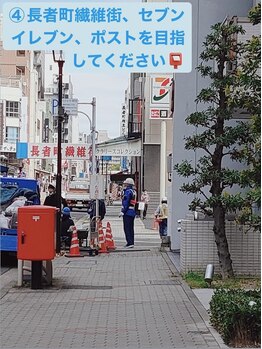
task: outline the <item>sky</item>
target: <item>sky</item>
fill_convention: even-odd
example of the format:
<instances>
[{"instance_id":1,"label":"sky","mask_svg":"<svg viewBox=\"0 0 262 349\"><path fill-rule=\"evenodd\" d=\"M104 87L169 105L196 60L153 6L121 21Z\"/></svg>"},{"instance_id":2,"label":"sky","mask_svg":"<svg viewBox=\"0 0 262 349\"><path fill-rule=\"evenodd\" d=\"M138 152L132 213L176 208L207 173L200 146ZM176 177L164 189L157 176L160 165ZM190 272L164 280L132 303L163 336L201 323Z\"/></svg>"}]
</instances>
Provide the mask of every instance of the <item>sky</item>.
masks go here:
<instances>
[{"instance_id":1,"label":"sky","mask_svg":"<svg viewBox=\"0 0 262 349\"><path fill-rule=\"evenodd\" d=\"M100 71L97 73L91 72L87 74L74 72L68 68L67 72L66 57L65 55L64 73L70 74L73 87L73 97L78 99L81 102L91 102L93 97L96 97L97 106L96 109L96 130L107 130L109 138L114 138L120 136L120 129L122 105L125 100L125 91L128 87L129 83L130 72L121 72L116 70L115 72ZM14 3L14 8L18 7L22 8L21 3L32 3L35 7L39 2L48 4L48 6L52 7L57 3L69 3L73 0L55 0L51 1L43 0L42 1L28 0L23 1L19 0L0 0L0 14L2 11L2 6L4 2L10 3ZM79 3L88 5L87 4L91 2L97 4L104 4L123 3L123 0L92 0L75 0L75 4ZM80 130L86 133L90 132L90 125L88 120L83 114L79 114L79 118L81 121L81 125ZM91 105L84 106L82 104L78 109L92 117L92 109ZM124 3L141 3L143 0L125 0Z\"/></svg>"},{"instance_id":2,"label":"sky","mask_svg":"<svg viewBox=\"0 0 262 349\"><path fill-rule=\"evenodd\" d=\"M91 102L94 96L96 99L96 130L107 130L110 138L114 138L120 136L120 127L122 103L124 103L125 94L125 90L128 86L129 73L112 73L100 72L101 73L78 74L80 73L70 74L72 78L74 98L78 98L79 102ZM79 110L84 112L92 117L92 105L79 105ZM90 126L89 122L84 115L79 114L79 117L85 126L86 129L82 131L88 132Z\"/></svg>"},{"instance_id":3,"label":"sky","mask_svg":"<svg viewBox=\"0 0 262 349\"><path fill-rule=\"evenodd\" d=\"M81 74L77 73L73 74L70 72L73 85L74 98L78 98L80 102L91 102L93 97L96 97L97 106L96 119L97 130L107 130L110 138L114 138L120 136L121 107L124 102L125 90L128 86L128 79L130 74L126 72L121 72L109 73L103 72L97 73ZM83 131L87 133L90 127L89 121L82 114L81 122L83 122ZM91 119L92 113L92 107L88 105L89 106L79 106L79 110L80 110L88 114ZM91 2L111 3L116 2L123 2L120 0L109 1L101 0L86 1L81 0L76 2L86 3ZM0 12L2 12L2 6L4 2L13 2L21 5L21 1L15 0L0 0ZM42 0L41 2L49 3L53 5L57 2L69 2L72 0L65 0L61 1L55 0L51 1ZM35 4L38 2L34 0L28 0L24 2L31 2ZM125 0L125 2L141 2L136 0ZM66 74L66 62L63 68Z\"/></svg>"}]
</instances>

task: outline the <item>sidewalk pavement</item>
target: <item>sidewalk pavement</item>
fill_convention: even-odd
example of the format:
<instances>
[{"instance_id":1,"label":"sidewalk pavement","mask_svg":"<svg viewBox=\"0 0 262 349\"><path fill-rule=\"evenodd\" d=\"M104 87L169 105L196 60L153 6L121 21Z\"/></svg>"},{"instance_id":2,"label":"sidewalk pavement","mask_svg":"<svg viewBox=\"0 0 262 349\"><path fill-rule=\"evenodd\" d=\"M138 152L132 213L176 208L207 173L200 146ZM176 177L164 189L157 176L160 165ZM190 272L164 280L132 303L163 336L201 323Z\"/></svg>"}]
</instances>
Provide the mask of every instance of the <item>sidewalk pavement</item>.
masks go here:
<instances>
[{"instance_id":1,"label":"sidewalk pavement","mask_svg":"<svg viewBox=\"0 0 262 349\"><path fill-rule=\"evenodd\" d=\"M58 348L133 349L150 349L170 348L185 349L228 348L223 342L220 336L210 325L208 313L193 292L181 278L178 271L166 252L161 252L158 231L146 229L140 219L135 219L135 248L127 250L122 248L125 242L122 226L122 220L116 217L106 217L105 222L110 222L114 239L117 247L116 251L91 257L67 258L63 256L56 257L53 262L53 285L39 290L32 290L29 285L20 288L16 286L17 278L17 269L12 269L1 276L1 348L54 349Z\"/></svg>"}]
</instances>

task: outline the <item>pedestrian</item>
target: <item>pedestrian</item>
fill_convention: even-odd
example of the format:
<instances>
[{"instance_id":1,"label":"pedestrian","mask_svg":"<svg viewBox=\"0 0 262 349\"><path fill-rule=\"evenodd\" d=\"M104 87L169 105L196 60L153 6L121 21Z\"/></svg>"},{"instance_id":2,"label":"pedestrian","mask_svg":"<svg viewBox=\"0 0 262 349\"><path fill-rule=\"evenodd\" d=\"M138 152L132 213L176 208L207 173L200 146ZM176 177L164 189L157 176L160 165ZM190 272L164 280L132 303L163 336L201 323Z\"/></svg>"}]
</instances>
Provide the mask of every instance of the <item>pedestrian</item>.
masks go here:
<instances>
[{"instance_id":1,"label":"pedestrian","mask_svg":"<svg viewBox=\"0 0 262 349\"><path fill-rule=\"evenodd\" d=\"M145 203L144 204L143 216L141 217L144 219L146 219L146 217L148 206L149 200L150 202L150 197L147 191L145 190L144 190L141 195L141 202Z\"/></svg>"},{"instance_id":2,"label":"pedestrian","mask_svg":"<svg viewBox=\"0 0 262 349\"><path fill-rule=\"evenodd\" d=\"M64 242L67 247L71 247L71 243L72 231L70 231L70 227L74 226L75 225L73 220L71 217L70 209L68 207L64 207L62 211L61 228L60 230L61 234L61 242Z\"/></svg>"},{"instance_id":3,"label":"pedestrian","mask_svg":"<svg viewBox=\"0 0 262 349\"><path fill-rule=\"evenodd\" d=\"M123 188L122 199L122 208L119 217L123 217L123 225L126 241L125 249L126 248L133 248L134 246L134 222L136 214L135 208L137 196L136 190L134 188L134 180L131 178L125 178L127 179L123 182L124 190Z\"/></svg>"},{"instance_id":4,"label":"pedestrian","mask_svg":"<svg viewBox=\"0 0 262 349\"><path fill-rule=\"evenodd\" d=\"M90 223L91 231L93 232L95 231L96 221L96 220L92 218L96 216L96 200L92 200L89 204L88 202L87 211L90 217ZM99 198L98 203L99 203L98 218L101 223L104 218L106 213L106 208L104 200L100 199Z\"/></svg>"},{"instance_id":5,"label":"pedestrian","mask_svg":"<svg viewBox=\"0 0 262 349\"><path fill-rule=\"evenodd\" d=\"M167 198L165 197L163 197L161 201L161 203L156 210L154 216L155 214L155 218L158 220L159 226L159 232L161 239L163 236L167 236L167 232L168 214L168 209Z\"/></svg>"},{"instance_id":6,"label":"pedestrian","mask_svg":"<svg viewBox=\"0 0 262 349\"><path fill-rule=\"evenodd\" d=\"M57 203L57 195L55 189L55 187L51 184L49 184L48 187L48 196L46 197L43 205L49 206L56 207ZM62 196L61 198L61 202L62 208L68 206L66 201Z\"/></svg>"}]
</instances>

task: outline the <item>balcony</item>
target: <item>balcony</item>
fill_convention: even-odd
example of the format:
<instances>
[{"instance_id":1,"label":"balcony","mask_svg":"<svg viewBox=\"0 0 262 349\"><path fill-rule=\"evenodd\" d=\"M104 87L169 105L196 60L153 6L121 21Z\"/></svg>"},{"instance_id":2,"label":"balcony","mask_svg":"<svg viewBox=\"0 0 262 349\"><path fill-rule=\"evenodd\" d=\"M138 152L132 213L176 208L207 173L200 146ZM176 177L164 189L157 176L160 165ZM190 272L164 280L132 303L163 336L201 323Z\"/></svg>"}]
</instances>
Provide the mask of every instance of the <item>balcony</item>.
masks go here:
<instances>
[{"instance_id":1,"label":"balcony","mask_svg":"<svg viewBox=\"0 0 262 349\"><path fill-rule=\"evenodd\" d=\"M50 88L45 88L44 91L46 94L52 94L50 95L57 94L58 94L58 88L54 87L56 88L54 88L48 87Z\"/></svg>"},{"instance_id":2,"label":"balcony","mask_svg":"<svg viewBox=\"0 0 262 349\"><path fill-rule=\"evenodd\" d=\"M21 87L21 78L15 77L1 77L0 80L0 86L3 87L22 88Z\"/></svg>"},{"instance_id":3,"label":"balcony","mask_svg":"<svg viewBox=\"0 0 262 349\"><path fill-rule=\"evenodd\" d=\"M128 139L134 139L132 138L138 139L136 138L141 138L142 132L142 126L141 122L128 122Z\"/></svg>"}]
</instances>

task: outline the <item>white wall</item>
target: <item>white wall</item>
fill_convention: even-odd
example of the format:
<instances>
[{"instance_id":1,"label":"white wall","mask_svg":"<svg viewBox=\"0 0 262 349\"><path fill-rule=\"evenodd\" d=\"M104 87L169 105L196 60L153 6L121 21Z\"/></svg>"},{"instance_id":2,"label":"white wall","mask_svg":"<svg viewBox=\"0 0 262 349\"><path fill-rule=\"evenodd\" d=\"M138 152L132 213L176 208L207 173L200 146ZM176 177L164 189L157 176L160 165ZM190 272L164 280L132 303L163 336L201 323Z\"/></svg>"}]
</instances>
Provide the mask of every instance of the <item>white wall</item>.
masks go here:
<instances>
[{"instance_id":1,"label":"white wall","mask_svg":"<svg viewBox=\"0 0 262 349\"><path fill-rule=\"evenodd\" d=\"M179 163L183 160L188 159L194 165L199 157L199 152L187 151L184 148L184 137L192 135L196 129L185 124L185 119L189 114L199 110L201 106L197 106L195 102L196 97L203 87L207 85L206 79L201 78L195 68L200 62L199 55L203 49L202 44L206 36L210 31L210 25L223 21L228 16L247 16L248 11L252 5L252 1L232 0L222 0L218 1L208 0L190 0L192 7L193 21L192 25L193 29L192 38L193 45L192 54L192 72L187 74L176 74L175 107L173 130L173 164ZM169 222L170 226L171 242L171 249L180 249L180 235L177 230L178 226L177 219L183 219L188 211L188 205L194 196L185 194L180 191L181 186L186 180L181 177L180 178L174 170L172 176L172 209Z\"/></svg>"},{"instance_id":2,"label":"white wall","mask_svg":"<svg viewBox=\"0 0 262 349\"><path fill-rule=\"evenodd\" d=\"M180 269L182 274L191 271L204 272L207 264L213 264L215 267L215 273L220 274L220 270L216 244L214 239L213 226L213 221L204 221L182 220L181 227L181 239L180 262ZM261 270L261 233L246 229L247 227L239 225L232 221L227 221L226 224L227 237L234 273L237 275L255 275L260 276Z\"/></svg>"}]
</instances>

